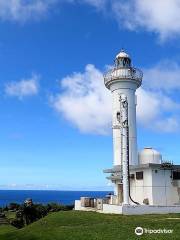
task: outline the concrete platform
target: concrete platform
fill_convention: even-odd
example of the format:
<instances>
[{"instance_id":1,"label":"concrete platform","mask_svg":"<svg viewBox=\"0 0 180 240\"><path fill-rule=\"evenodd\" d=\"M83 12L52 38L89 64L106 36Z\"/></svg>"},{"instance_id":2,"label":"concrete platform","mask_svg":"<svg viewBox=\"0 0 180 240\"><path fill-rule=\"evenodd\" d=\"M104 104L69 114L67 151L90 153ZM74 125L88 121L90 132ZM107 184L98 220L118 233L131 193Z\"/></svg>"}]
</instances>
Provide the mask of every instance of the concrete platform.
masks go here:
<instances>
[{"instance_id":1,"label":"concrete platform","mask_svg":"<svg viewBox=\"0 0 180 240\"><path fill-rule=\"evenodd\" d=\"M180 213L180 205L166 206L162 206L144 205L117 205L107 204L103 204L102 209L103 210L98 210L95 208L91 208L81 207L81 202L80 200L76 200L75 203L75 210L88 211L94 211L107 214L114 214L133 215L154 214L163 214L176 213Z\"/></svg>"}]
</instances>

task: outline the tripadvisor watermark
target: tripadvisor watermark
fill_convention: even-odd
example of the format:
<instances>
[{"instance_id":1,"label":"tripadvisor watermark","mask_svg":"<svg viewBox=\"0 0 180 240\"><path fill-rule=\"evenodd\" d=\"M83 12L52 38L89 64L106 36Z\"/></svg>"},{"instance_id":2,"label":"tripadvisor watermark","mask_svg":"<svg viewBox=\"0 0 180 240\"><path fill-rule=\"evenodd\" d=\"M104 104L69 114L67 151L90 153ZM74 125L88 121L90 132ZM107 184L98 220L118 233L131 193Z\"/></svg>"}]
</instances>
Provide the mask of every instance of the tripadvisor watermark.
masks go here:
<instances>
[{"instance_id":1,"label":"tripadvisor watermark","mask_svg":"<svg viewBox=\"0 0 180 240\"><path fill-rule=\"evenodd\" d=\"M171 234L173 233L173 229L164 229L166 228L160 229L161 228L157 229L153 229L138 227L136 227L135 232L136 235L140 236L144 234Z\"/></svg>"}]
</instances>

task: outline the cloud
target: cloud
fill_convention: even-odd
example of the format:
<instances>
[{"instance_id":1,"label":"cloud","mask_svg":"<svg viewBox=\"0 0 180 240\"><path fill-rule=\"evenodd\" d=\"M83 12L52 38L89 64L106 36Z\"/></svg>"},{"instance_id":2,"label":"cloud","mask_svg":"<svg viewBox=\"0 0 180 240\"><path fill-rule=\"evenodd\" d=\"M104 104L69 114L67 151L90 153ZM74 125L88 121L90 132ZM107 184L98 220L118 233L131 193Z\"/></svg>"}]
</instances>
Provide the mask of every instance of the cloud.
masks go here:
<instances>
[{"instance_id":1,"label":"cloud","mask_svg":"<svg viewBox=\"0 0 180 240\"><path fill-rule=\"evenodd\" d=\"M154 1L150 0L126 0L128 1L120 0L0 0L0 19L3 20L13 21L17 22L24 23L30 20L36 20L41 18L47 15L53 7L59 8L61 4L87 4L108 15L110 14L112 16L116 19L120 27L128 29L134 31L141 29L157 33L162 41L163 40L176 36L180 35L180 0L158 0Z\"/></svg>"},{"instance_id":2,"label":"cloud","mask_svg":"<svg viewBox=\"0 0 180 240\"><path fill-rule=\"evenodd\" d=\"M68 3L75 4L87 4L108 15L111 14L117 21L120 27L122 27L134 31L141 29L157 33L162 41L163 40L174 37L180 35L180 0L158 0L154 1L150 0L126 0L128 1L120 0L0 0L0 19L3 20L13 21L17 22L24 23L30 20L36 20L41 18L47 15L53 7L60 8L60 4L64 4Z\"/></svg>"},{"instance_id":3,"label":"cloud","mask_svg":"<svg viewBox=\"0 0 180 240\"><path fill-rule=\"evenodd\" d=\"M73 191L95 191L93 190L100 191L110 191L112 190L112 186L110 184L106 186L107 185L97 186L88 186L84 184L81 187L79 184L77 189L77 185L73 186L68 185L56 184L35 184L31 183L27 184L11 183L9 184L0 184L0 190L61 190L68 191L66 190Z\"/></svg>"},{"instance_id":4,"label":"cloud","mask_svg":"<svg viewBox=\"0 0 180 240\"><path fill-rule=\"evenodd\" d=\"M82 132L100 134L106 134L110 132L111 124L111 113L112 109L111 104L111 95L104 85L102 72L93 66L95 65L87 64L83 73L74 73L62 79L61 82L62 92L56 95L51 97L51 105L57 112L75 126ZM141 126L164 132L173 132L180 129L179 121L177 117L177 113L180 112L180 103L177 103L161 89L157 91L156 89L150 90L142 87L138 89L137 94L138 99L137 116L138 122ZM148 69L151 70L153 73L153 69Z\"/></svg>"},{"instance_id":5,"label":"cloud","mask_svg":"<svg viewBox=\"0 0 180 240\"><path fill-rule=\"evenodd\" d=\"M83 132L91 132L99 134L106 134L110 125L111 113L110 95L109 91L104 88L103 84L103 80L102 73L92 65L88 64L85 69L85 73L73 73L72 75L68 76L61 80L61 85L63 90L64 90L63 94L59 94L51 98L51 102L54 109L65 117L69 121L73 124Z\"/></svg>"},{"instance_id":6,"label":"cloud","mask_svg":"<svg viewBox=\"0 0 180 240\"><path fill-rule=\"evenodd\" d=\"M148 31L154 32L158 34L161 40L164 40L168 38L171 38L180 34L180 0L155 0L157 1L149 0L126 0L128 1L120 0L85 0L81 2L85 2L95 7L100 10L106 6L106 14L112 13L111 14L117 21L120 27L124 27L130 30L135 31L140 29L144 29Z\"/></svg>"},{"instance_id":7,"label":"cloud","mask_svg":"<svg viewBox=\"0 0 180 240\"><path fill-rule=\"evenodd\" d=\"M17 98L21 99L28 96L37 95L39 90L38 81L40 77L38 75L34 75L29 79L23 79L17 82L16 81L10 82L5 85L5 92L7 96L14 97L19 97Z\"/></svg>"},{"instance_id":8,"label":"cloud","mask_svg":"<svg viewBox=\"0 0 180 240\"><path fill-rule=\"evenodd\" d=\"M174 35L180 34L180 4L179 0L155 0L157 1L147 0L144 1L140 0L131 0L124 3L121 1L114 1L113 9L116 14L117 19L121 22L122 21L127 28L132 29L144 28L146 30L158 33L161 39L164 40L165 38L174 37Z\"/></svg>"},{"instance_id":9,"label":"cloud","mask_svg":"<svg viewBox=\"0 0 180 240\"><path fill-rule=\"evenodd\" d=\"M155 127L161 132L166 132L168 133L175 132L179 131L180 128L179 119L178 119L175 117L170 117L166 119L162 119L158 121L155 123Z\"/></svg>"},{"instance_id":10,"label":"cloud","mask_svg":"<svg viewBox=\"0 0 180 240\"><path fill-rule=\"evenodd\" d=\"M180 130L179 116L178 118L177 116L179 112L180 115L180 103L175 102L168 96L164 93L157 91L150 91L142 88L142 87L137 90L138 103L137 106L137 115L138 123L144 127L152 130L156 130L162 132L175 132Z\"/></svg>"},{"instance_id":11,"label":"cloud","mask_svg":"<svg viewBox=\"0 0 180 240\"><path fill-rule=\"evenodd\" d=\"M165 60L158 63L158 64L149 69L144 69L144 86L149 89L154 90L163 90L167 92L170 92L176 90L180 90L180 83L179 79L180 73L180 66L175 62L167 60Z\"/></svg>"},{"instance_id":12,"label":"cloud","mask_svg":"<svg viewBox=\"0 0 180 240\"><path fill-rule=\"evenodd\" d=\"M32 20L36 20L46 15L51 7L55 4L54 3L58 2L58 0L0 0L0 19L5 20L20 22L24 22L23 23L31 19Z\"/></svg>"}]
</instances>

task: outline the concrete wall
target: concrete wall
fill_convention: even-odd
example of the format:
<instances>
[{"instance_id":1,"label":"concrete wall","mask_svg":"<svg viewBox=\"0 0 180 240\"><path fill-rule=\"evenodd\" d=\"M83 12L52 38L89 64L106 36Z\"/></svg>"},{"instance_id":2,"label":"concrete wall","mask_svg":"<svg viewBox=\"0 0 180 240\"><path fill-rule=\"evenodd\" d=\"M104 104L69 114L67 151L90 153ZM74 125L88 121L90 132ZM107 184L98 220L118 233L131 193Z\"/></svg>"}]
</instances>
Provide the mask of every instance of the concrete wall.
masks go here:
<instances>
[{"instance_id":1,"label":"concrete wall","mask_svg":"<svg viewBox=\"0 0 180 240\"><path fill-rule=\"evenodd\" d=\"M73 209L78 210L82 210L81 203L81 201L79 200L75 200L75 208Z\"/></svg>"},{"instance_id":2,"label":"concrete wall","mask_svg":"<svg viewBox=\"0 0 180 240\"><path fill-rule=\"evenodd\" d=\"M180 205L178 206L167 206L169 207L163 206L155 206L139 205L134 206L130 205L132 206L123 206L122 209L122 214L127 215L134 215L151 214L161 214L176 213L180 213Z\"/></svg>"},{"instance_id":3,"label":"concrete wall","mask_svg":"<svg viewBox=\"0 0 180 240\"><path fill-rule=\"evenodd\" d=\"M180 204L178 192L178 187L180 187L180 181L176 181L177 183L175 187L173 183L174 182L171 177L171 170L161 170L163 169L155 171L156 170L152 170L152 177L153 193L152 191L153 197L153 205L169 205Z\"/></svg>"},{"instance_id":4,"label":"concrete wall","mask_svg":"<svg viewBox=\"0 0 180 240\"><path fill-rule=\"evenodd\" d=\"M96 211L101 213L110 214L116 214L133 215L152 214L161 214L176 213L180 213L180 205L178 206L161 206L135 205L119 205L103 204L103 210L99 210L90 208L81 207L81 203L80 200L76 200L75 203L75 210L86 211Z\"/></svg>"},{"instance_id":5,"label":"concrete wall","mask_svg":"<svg viewBox=\"0 0 180 240\"><path fill-rule=\"evenodd\" d=\"M118 205L103 204L103 208L102 212L104 213L117 214L122 214L122 206Z\"/></svg>"},{"instance_id":6,"label":"concrete wall","mask_svg":"<svg viewBox=\"0 0 180 240\"><path fill-rule=\"evenodd\" d=\"M83 207L81 205L81 200L75 200L75 205L74 209L78 211L95 211L96 209L95 208Z\"/></svg>"},{"instance_id":7,"label":"concrete wall","mask_svg":"<svg viewBox=\"0 0 180 240\"><path fill-rule=\"evenodd\" d=\"M146 169L138 170L139 171L143 171L143 176L144 174L143 180L136 180L136 178L132 180L131 181L130 187L131 191L131 195L133 199L141 204L143 204L143 200L147 198L149 200L149 204L152 205L162 205L167 206L172 205L176 205L180 204L180 180L174 181L172 180L171 175L171 170L155 169L148 168L150 169ZM136 174L136 171L131 171L131 173Z\"/></svg>"},{"instance_id":8,"label":"concrete wall","mask_svg":"<svg viewBox=\"0 0 180 240\"><path fill-rule=\"evenodd\" d=\"M141 204L143 204L143 200L147 198L149 199L149 204L153 204L152 193L152 178L151 169L143 169L143 175L143 179L141 180L136 180L136 178L131 180L130 188L131 192L131 195L132 199ZM132 171L130 172L136 175L136 171ZM138 170L138 171L142 171L142 170Z\"/></svg>"}]
</instances>

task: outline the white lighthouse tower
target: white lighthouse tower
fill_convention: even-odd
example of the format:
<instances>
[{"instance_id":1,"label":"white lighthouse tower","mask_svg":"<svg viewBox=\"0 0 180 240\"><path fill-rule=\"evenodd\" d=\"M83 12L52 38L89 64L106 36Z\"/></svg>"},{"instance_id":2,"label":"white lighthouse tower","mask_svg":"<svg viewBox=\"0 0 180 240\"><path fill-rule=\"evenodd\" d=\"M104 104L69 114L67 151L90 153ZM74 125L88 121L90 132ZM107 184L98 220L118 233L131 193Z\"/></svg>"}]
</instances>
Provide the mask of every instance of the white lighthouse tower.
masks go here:
<instances>
[{"instance_id":1,"label":"white lighthouse tower","mask_svg":"<svg viewBox=\"0 0 180 240\"><path fill-rule=\"evenodd\" d=\"M132 67L131 63L131 59L129 55L122 49L115 59L115 64L114 68L107 73L104 77L105 86L112 92L112 107L113 111L112 113L113 135L114 165L122 165L122 134L119 128L119 118L121 113L120 104L120 96L123 95L127 97L128 106L128 110L129 140L129 165L138 165L137 141L136 120L136 97L135 92L137 88L141 86L142 80L143 75L141 71L136 68Z\"/></svg>"},{"instance_id":2,"label":"white lighthouse tower","mask_svg":"<svg viewBox=\"0 0 180 240\"><path fill-rule=\"evenodd\" d=\"M123 204L129 204L129 186L128 179L129 175L128 170L129 165L138 165L137 141L136 120L136 97L135 92L137 88L141 86L142 79L143 75L141 71L136 68L132 67L131 63L131 59L129 55L122 49L115 59L115 65L104 77L105 86L112 92L112 118L113 138L114 166L122 166L122 177L123 185L115 184L115 190L114 188L115 195L121 195L121 199L123 197ZM118 193L121 192L121 194Z\"/></svg>"}]
</instances>

